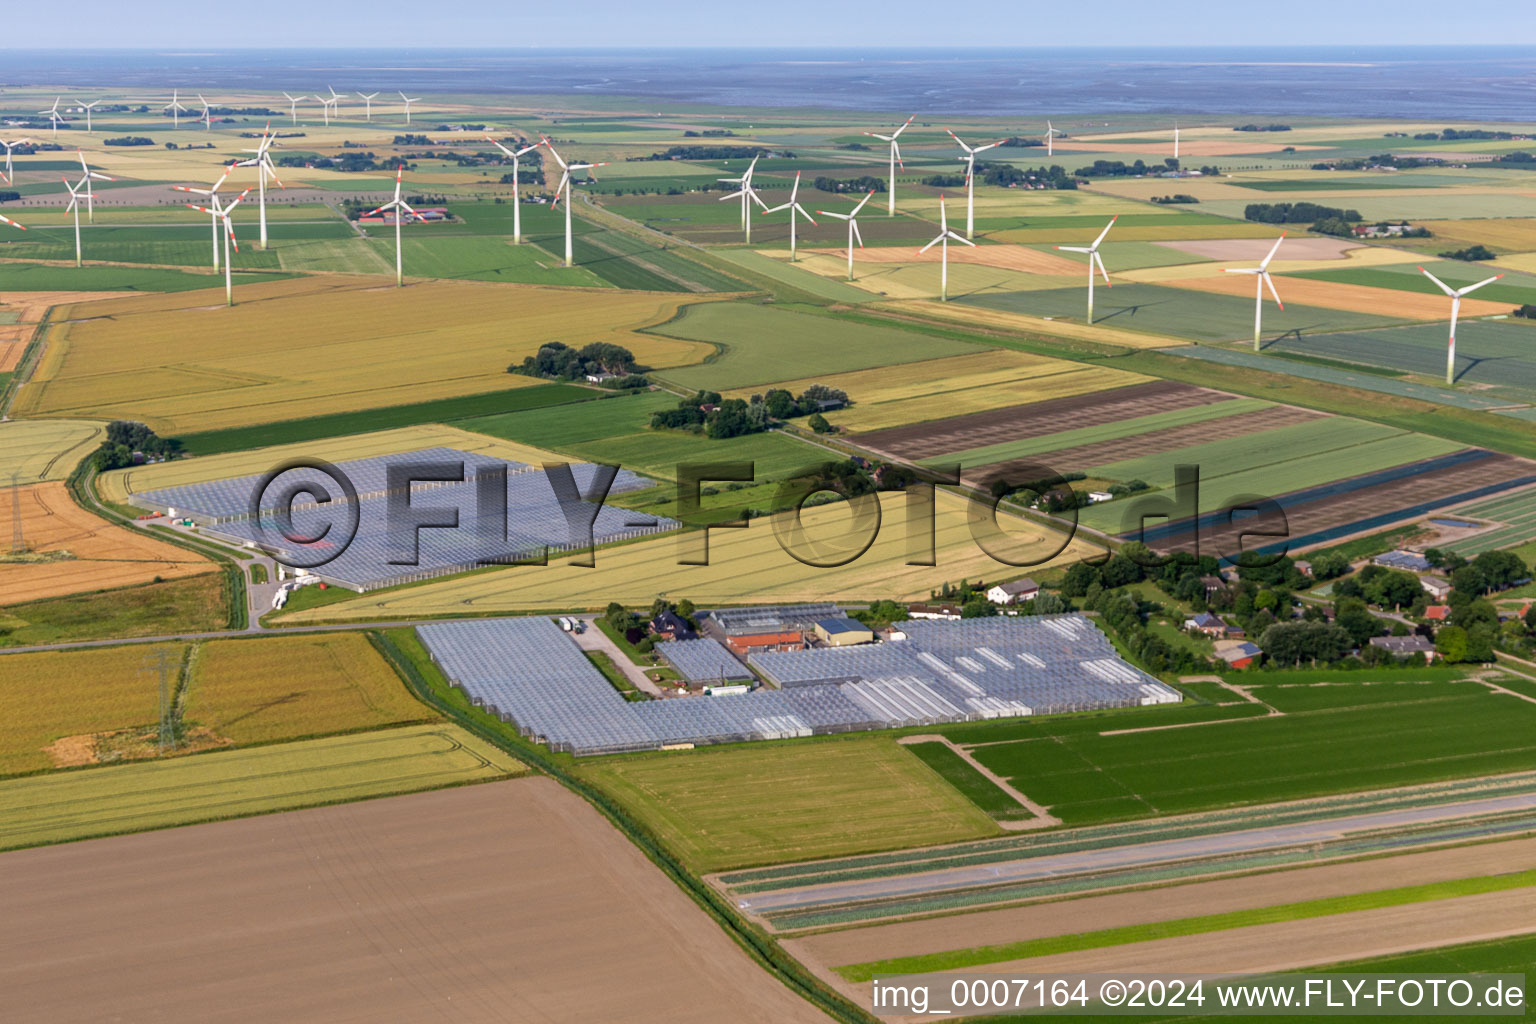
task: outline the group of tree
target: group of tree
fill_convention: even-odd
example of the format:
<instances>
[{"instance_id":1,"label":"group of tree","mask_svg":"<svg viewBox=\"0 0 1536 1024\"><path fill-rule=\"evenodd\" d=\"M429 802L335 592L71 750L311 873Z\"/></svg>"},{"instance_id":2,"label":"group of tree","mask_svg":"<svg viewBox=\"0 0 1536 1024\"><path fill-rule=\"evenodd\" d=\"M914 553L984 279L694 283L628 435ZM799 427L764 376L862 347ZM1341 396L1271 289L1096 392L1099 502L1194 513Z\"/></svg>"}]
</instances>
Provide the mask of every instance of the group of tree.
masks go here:
<instances>
[{"instance_id":1,"label":"group of tree","mask_svg":"<svg viewBox=\"0 0 1536 1024\"><path fill-rule=\"evenodd\" d=\"M1166 158L1162 165L1148 165L1138 158L1130 164L1117 160L1096 160L1091 166L1080 168L1076 171L1077 178L1089 178L1144 176L1150 174L1160 174L1179 169L1181 163L1173 158Z\"/></svg>"},{"instance_id":2,"label":"group of tree","mask_svg":"<svg viewBox=\"0 0 1536 1024\"><path fill-rule=\"evenodd\" d=\"M1424 555L1435 566L1448 574L1454 589L1465 594L1482 595L1504 590L1528 580L1532 574L1530 568L1515 552L1504 550L1491 550L1479 554L1469 561L1454 553L1431 548Z\"/></svg>"},{"instance_id":3,"label":"group of tree","mask_svg":"<svg viewBox=\"0 0 1536 1024\"><path fill-rule=\"evenodd\" d=\"M819 411L823 402L832 401L847 404L848 398L845 391L813 383L797 397L783 389L775 389L763 394L753 394L748 401L739 398L725 399L716 391L699 391L693 396L680 399L675 408L653 412L650 425L659 429L682 429L700 432L713 439L722 439L765 431L775 422L808 415L807 425L819 433L830 432L832 428Z\"/></svg>"},{"instance_id":4,"label":"group of tree","mask_svg":"<svg viewBox=\"0 0 1536 1024\"><path fill-rule=\"evenodd\" d=\"M140 136L124 136L103 139L103 145L110 146L125 147L146 146L155 144L151 138Z\"/></svg>"},{"instance_id":5,"label":"group of tree","mask_svg":"<svg viewBox=\"0 0 1536 1024\"><path fill-rule=\"evenodd\" d=\"M400 161L392 156L381 163L372 151L351 151L333 157L321 156L317 154L291 153L278 156L275 164L284 167L310 167L318 169L332 169L350 173L377 171L395 171ZM414 169L413 165L407 164L408 169Z\"/></svg>"},{"instance_id":6,"label":"group of tree","mask_svg":"<svg viewBox=\"0 0 1536 1024\"><path fill-rule=\"evenodd\" d=\"M1179 193L1166 196L1155 196L1151 198L1151 202L1155 204L1167 205L1186 204L1199 204L1198 198L1188 194Z\"/></svg>"},{"instance_id":7,"label":"group of tree","mask_svg":"<svg viewBox=\"0 0 1536 1024\"><path fill-rule=\"evenodd\" d=\"M719 128L717 129L689 130L684 131L684 137L692 138L701 137L735 137L735 132L729 129Z\"/></svg>"},{"instance_id":8,"label":"group of tree","mask_svg":"<svg viewBox=\"0 0 1536 1024\"><path fill-rule=\"evenodd\" d=\"M1523 304L1512 311L1513 317L1528 319L1536 319L1536 305L1530 304Z\"/></svg>"},{"instance_id":9,"label":"group of tree","mask_svg":"<svg viewBox=\"0 0 1536 1024\"><path fill-rule=\"evenodd\" d=\"M342 201L342 213L350 220L357 220L377 207L377 202L348 197ZM447 197L442 195L408 194L403 198L414 208L438 207L447 205Z\"/></svg>"},{"instance_id":10,"label":"group of tree","mask_svg":"<svg viewBox=\"0 0 1536 1024\"><path fill-rule=\"evenodd\" d=\"M118 420L109 423L104 440L92 456L93 467L99 472L131 466L135 452L148 456L167 459L176 457L182 450L182 442L177 438L162 438L144 424L131 421Z\"/></svg>"},{"instance_id":11,"label":"group of tree","mask_svg":"<svg viewBox=\"0 0 1536 1024\"><path fill-rule=\"evenodd\" d=\"M646 613L631 611L619 602L612 602L607 605L603 618L616 634L635 646L636 650L643 654L651 654L656 642L648 633L647 624L668 611L673 612L683 619L694 629L698 628L695 604L686 598L673 602L659 596L652 603Z\"/></svg>"},{"instance_id":12,"label":"group of tree","mask_svg":"<svg viewBox=\"0 0 1536 1024\"><path fill-rule=\"evenodd\" d=\"M1517 137L1509 131L1478 129L1461 129L1447 128L1438 133L1434 132L1415 134L1413 138L1421 140L1463 141L1508 141Z\"/></svg>"},{"instance_id":13,"label":"group of tree","mask_svg":"<svg viewBox=\"0 0 1536 1024\"><path fill-rule=\"evenodd\" d=\"M793 396L790 391L783 389L771 389L762 395L761 399L766 405L770 416L779 420L786 420L800 416L809 416L819 414L825 404L846 405L850 400L846 392L840 389L820 384L808 385L798 396Z\"/></svg>"},{"instance_id":14,"label":"group of tree","mask_svg":"<svg viewBox=\"0 0 1536 1024\"><path fill-rule=\"evenodd\" d=\"M884 192L888 189L883 178L868 175L852 178L835 178L823 175L815 178L813 184L816 189L828 192L847 192L862 193L871 191Z\"/></svg>"},{"instance_id":15,"label":"group of tree","mask_svg":"<svg viewBox=\"0 0 1536 1024\"><path fill-rule=\"evenodd\" d=\"M522 363L509 365L506 372L554 380L578 380L590 375L612 374L620 377L638 375L641 371L631 351L622 346L605 342L592 342L578 350L559 342L550 342L541 346L535 355L526 357Z\"/></svg>"},{"instance_id":16,"label":"group of tree","mask_svg":"<svg viewBox=\"0 0 1536 1024\"><path fill-rule=\"evenodd\" d=\"M1273 124L1263 125L1251 123L1235 127L1233 131L1250 132L1287 132L1292 130L1291 125L1281 124Z\"/></svg>"},{"instance_id":17,"label":"group of tree","mask_svg":"<svg viewBox=\"0 0 1536 1024\"><path fill-rule=\"evenodd\" d=\"M638 162L676 160L735 160L776 155L792 159L795 154L791 152L779 152L760 146L734 144L705 145L700 144L675 145L649 155L631 158Z\"/></svg>"},{"instance_id":18,"label":"group of tree","mask_svg":"<svg viewBox=\"0 0 1536 1024\"><path fill-rule=\"evenodd\" d=\"M1360 158L1319 162L1312 165L1312 170L1331 171L1352 171L1377 169L1408 170L1442 166L1447 162L1439 158L1401 155L1389 153L1383 153Z\"/></svg>"},{"instance_id":19,"label":"group of tree","mask_svg":"<svg viewBox=\"0 0 1536 1024\"><path fill-rule=\"evenodd\" d=\"M1244 211L1244 218L1252 222L1275 224L1322 222L1333 220L1356 223L1363 219L1357 210L1328 207L1316 203L1304 202L1260 203L1248 204Z\"/></svg>"},{"instance_id":20,"label":"group of tree","mask_svg":"<svg viewBox=\"0 0 1536 1024\"><path fill-rule=\"evenodd\" d=\"M1475 244L1469 247L1457 250L1442 251L1438 254L1439 258L1471 262L1476 261L1484 261L1496 259L1498 254L1482 244Z\"/></svg>"},{"instance_id":21,"label":"group of tree","mask_svg":"<svg viewBox=\"0 0 1536 1024\"><path fill-rule=\"evenodd\" d=\"M1499 156L1488 162L1485 166L1496 167L1511 167L1519 169L1529 169L1536 164L1536 154L1524 151L1516 151Z\"/></svg>"},{"instance_id":22,"label":"group of tree","mask_svg":"<svg viewBox=\"0 0 1536 1024\"><path fill-rule=\"evenodd\" d=\"M1427 594L1414 573L1377 565L1368 565L1355 575L1341 580L1333 586L1333 593L1340 597L1358 597L1373 605L1400 612L1417 609L1421 611L1427 599Z\"/></svg>"},{"instance_id":23,"label":"group of tree","mask_svg":"<svg viewBox=\"0 0 1536 1024\"><path fill-rule=\"evenodd\" d=\"M0 191L0 203L18 201L23 197L19 191L11 189L4 189Z\"/></svg>"}]
</instances>

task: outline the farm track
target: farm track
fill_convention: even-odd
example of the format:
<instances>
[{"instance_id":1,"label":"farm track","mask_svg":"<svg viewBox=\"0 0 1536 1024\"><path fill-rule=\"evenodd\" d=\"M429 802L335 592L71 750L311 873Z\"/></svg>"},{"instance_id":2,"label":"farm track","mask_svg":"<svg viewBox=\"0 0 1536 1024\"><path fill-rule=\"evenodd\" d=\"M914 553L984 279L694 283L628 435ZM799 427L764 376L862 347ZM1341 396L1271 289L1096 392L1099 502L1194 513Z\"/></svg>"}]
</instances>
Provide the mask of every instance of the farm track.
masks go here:
<instances>
[{"instance_id":1,"label":"farm track","mask_svg":"<svg viewBox=\"0 0 1536 1024\"><path fill-rule=\"evenodd\" d=\"M857 436L860 446L915 461L979 447L1201 405L1230 400L1229 394L1172 381L1158 380L1099 393L1049 400Z\"/></svg>"}]
</instances>

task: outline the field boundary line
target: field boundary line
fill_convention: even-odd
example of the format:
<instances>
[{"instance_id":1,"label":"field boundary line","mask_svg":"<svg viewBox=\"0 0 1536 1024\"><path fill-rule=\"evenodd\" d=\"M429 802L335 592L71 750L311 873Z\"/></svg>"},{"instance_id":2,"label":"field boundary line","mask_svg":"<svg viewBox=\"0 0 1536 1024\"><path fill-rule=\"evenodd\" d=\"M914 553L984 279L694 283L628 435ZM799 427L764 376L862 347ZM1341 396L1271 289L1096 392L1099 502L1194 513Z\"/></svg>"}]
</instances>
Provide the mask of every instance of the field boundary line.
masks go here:
<instances>
[{"instance_id":1,"label":"field boundary line","mask_svg":"<svg viewBox=\"0 0 1536 1024\"><path fill-rule=\"evenodd\" d=\"M1062 824L1061 820L1052 815L1047 808L1039 804L1017 789L1004 779L977 761L971 753L940 734L918 734L899 737L897 743L903 746L926 742L937 742L947 747L980 774L1030 812L1034 817L1026 821L997 821L998 826L1006 831L1025 831L1058 826Z\"/></svg>"}]
</instances>

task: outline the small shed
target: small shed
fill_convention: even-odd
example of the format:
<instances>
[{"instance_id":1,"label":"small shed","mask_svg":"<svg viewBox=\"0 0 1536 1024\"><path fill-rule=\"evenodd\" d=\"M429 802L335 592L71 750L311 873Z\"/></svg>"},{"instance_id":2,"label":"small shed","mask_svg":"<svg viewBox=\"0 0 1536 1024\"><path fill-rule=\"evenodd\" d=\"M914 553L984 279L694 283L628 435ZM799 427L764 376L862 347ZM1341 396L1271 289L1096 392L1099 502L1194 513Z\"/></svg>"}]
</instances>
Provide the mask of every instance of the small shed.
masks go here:
<instances>
[{"instance_id":1,"label":"small shed","mask_svg":"<svg viewBox=\"0 0 1536 1024\"><path fill-rule=\"evenodd\" d=\"M854 619L844 617L819 620L815 625L815 633L820 640L830 646L841 647L873 642L874 634L872 629Z\"/></svg>"}]
</instances>

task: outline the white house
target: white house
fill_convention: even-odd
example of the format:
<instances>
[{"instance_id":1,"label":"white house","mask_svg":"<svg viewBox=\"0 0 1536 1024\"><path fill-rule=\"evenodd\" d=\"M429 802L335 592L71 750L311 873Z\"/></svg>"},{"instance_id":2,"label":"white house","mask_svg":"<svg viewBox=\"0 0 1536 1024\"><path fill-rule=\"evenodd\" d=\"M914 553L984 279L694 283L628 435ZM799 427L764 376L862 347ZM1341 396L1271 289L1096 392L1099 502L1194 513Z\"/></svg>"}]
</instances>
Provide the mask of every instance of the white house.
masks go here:
<instances>
[{"instance_id":1,"label":"white house","mask_svg":"<svg viewBox=\"0 0 1536 1024\"><path fill-rule=\"evenodd\" d=\"M995 585L987 590L986 595L989 601L995 604L1010 605L1022 601L1032 600L1039 594L1039 584L1027 577L1020 580Z\"/></svg>"}]
</instances>

